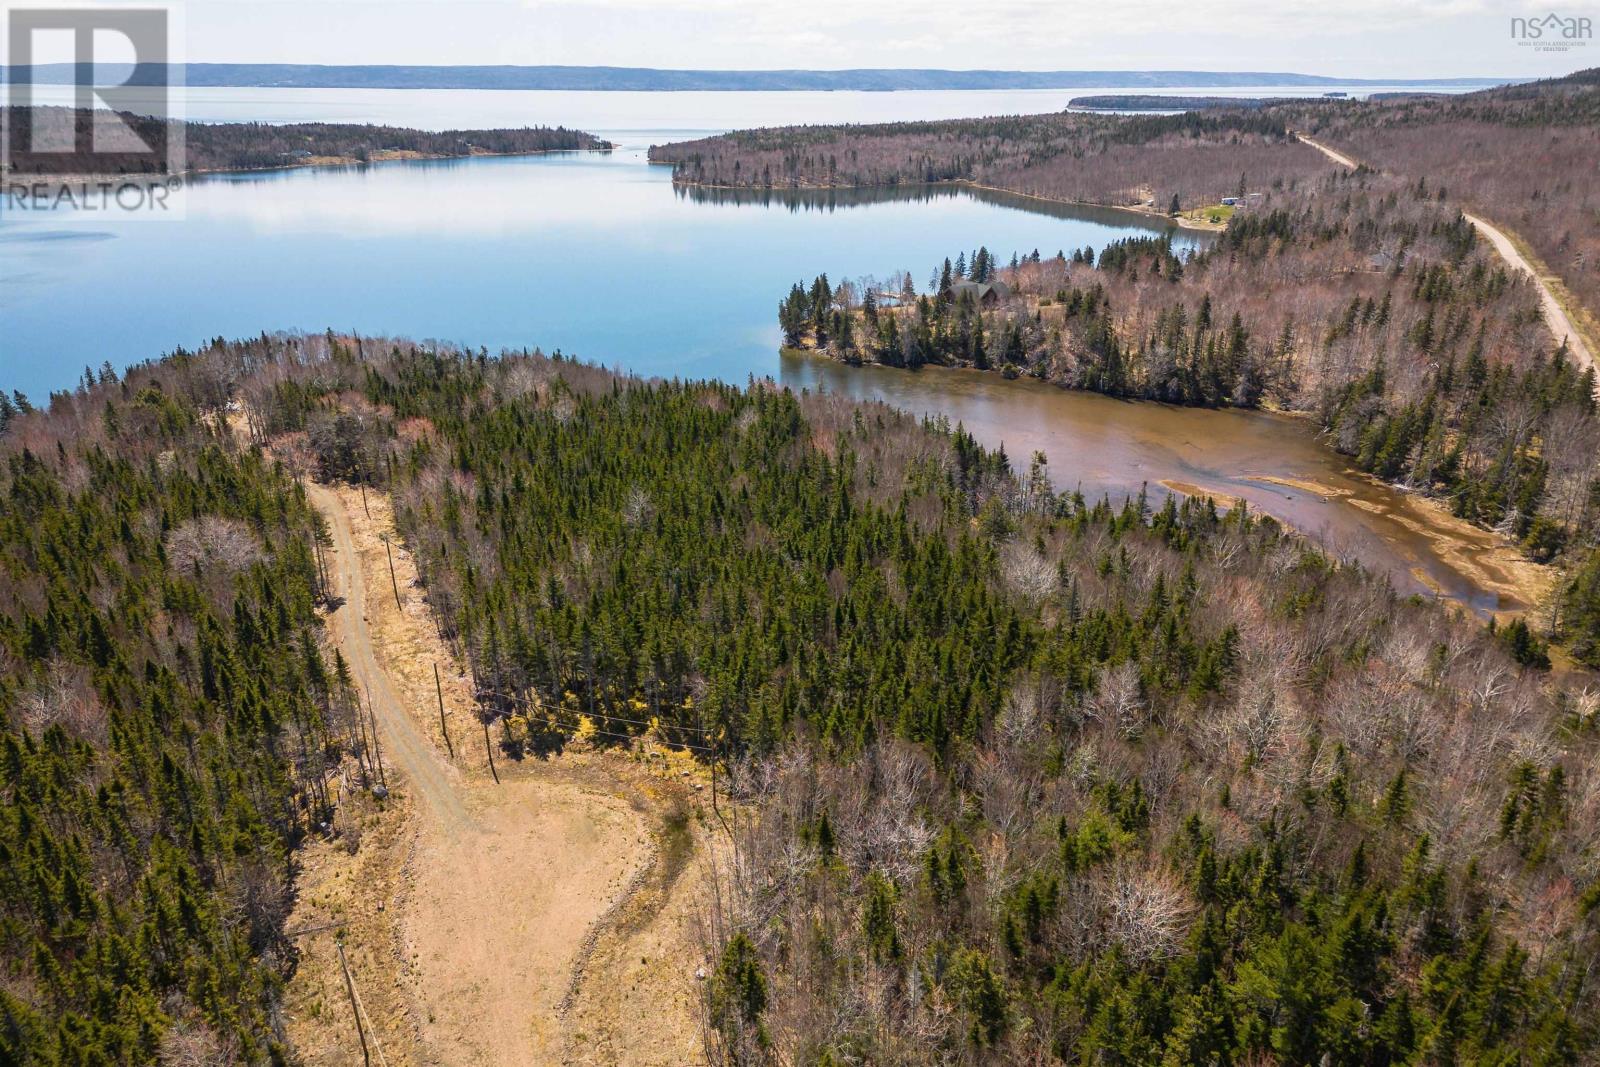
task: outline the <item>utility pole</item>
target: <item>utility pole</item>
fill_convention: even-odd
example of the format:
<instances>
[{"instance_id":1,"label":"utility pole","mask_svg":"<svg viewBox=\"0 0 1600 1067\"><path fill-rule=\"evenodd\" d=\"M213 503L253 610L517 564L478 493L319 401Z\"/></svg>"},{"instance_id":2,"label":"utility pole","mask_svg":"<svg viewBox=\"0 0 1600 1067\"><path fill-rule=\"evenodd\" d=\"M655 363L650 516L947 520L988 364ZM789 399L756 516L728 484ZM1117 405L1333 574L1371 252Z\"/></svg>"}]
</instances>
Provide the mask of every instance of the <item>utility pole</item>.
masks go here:
<instances>
[{"instance_id":1,"label":"utility pole","mask_svg":"<svg viewBox=\"0 0 1600 1067\"><path fill-rule=\"evenodd\" d=\"M312 542L314 553L316 575L320 597L325 601L331 599L332 595L331 580L328 573L322 545L317 538L313 535Z\"/></svg>"},{"instance_id":2,"label":"utility pole","mask_svg":"<svg viewBox=\"0 0 1600 1067\"><path fill-rule=\"evenodd\" d=\"M696 710L697 720L697 728L701 742L705 745L710 769L710 786L713 811L731 840L734 836L719 808L717 797L716 770L717 757L716 746L711 740L704 727L703 711L697 706Z\"/></svg>"},{"instance_id":3,"label":"utility pole","mask_svg":"<svg viewBox=\"0 0 1600 1067\"><path fill-rule=\"evenodd\" d=\"M397 609L402 608L397 582L388 535L384 534L381 538L384 544L391 578L393 593Z\"/></svg>"},{"instance_id":4,"label":"utility pole","mask_svg":"<svg viewBox=\"0 0 1600 1067\"><path fill-rule=\"evenodd\" d=\"M437 661L433 665L433 670L435 677L441 727L441 731L450 756L453 761L453 747L449 737L444 704L442 696L442 686Z\"/></svg>"},{"instance_id":5,"label":"utility pole","mask_svg":"<svg viewBox=\"0 0 1600 1067\"><path fill-rule=\"evenodd\" d=\"M371 717L371 726L374 754L377 764L380 782L386 790L386 778L384 773L378 737L378 726L375 715L375 711L370 692L370 686L366 686L366 690L368 709L368 713Z\"/></svg>"},{"instance_id":6,"label":"utility pole","mask_svg":"<svg viewBox=\"0 0 1600 1067\"><path fill-rule=\"evenodd\" d=\"M486 753L488 758L488 762L495 782L498 786L499 781L497 772L493 758L489 730L489 722L488 718L483 718L482 721L485 743Z\"/></svg>"},{"instance_id":7,"label":"utility pole","mask_svg":"<svg viewBox=\"0 0 1600 1067\"><path fill-rule=\"evenodd\" d=\"M364 1028L362 1023L360 1007L350 969L343 948L342 939L337 939L336 944L347 987L347 993L349 997L363 1054L364 1067L370 1067L371 1059Z\"/></svg>"},{"instance_id":8,"label":"utility pole","mask_svg":"<svg viewBox=\"0 0 1600 1067\"><path fill-rule=\"evenodd\" d=\"M359 732L361 769L364 777L364 784L370 785L371 771L371 756L370 747L367 736L367 727L366 716L362 709L360 695L354 695L356 707L355 721Z\"/></svg>"}]
</instances>

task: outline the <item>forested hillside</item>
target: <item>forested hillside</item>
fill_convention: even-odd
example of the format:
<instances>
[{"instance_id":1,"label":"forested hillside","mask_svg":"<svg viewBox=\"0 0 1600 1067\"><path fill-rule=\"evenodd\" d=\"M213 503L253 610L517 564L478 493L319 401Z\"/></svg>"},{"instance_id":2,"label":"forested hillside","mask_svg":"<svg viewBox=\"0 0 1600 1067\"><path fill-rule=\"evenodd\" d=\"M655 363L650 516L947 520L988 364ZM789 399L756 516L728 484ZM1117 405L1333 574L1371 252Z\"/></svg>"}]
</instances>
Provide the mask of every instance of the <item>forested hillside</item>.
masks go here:
<instances>
[{"instance_id":1,"label":"forested hillside","mask_svg":"<svg viewBox=\"0 0 1600 1067\"><path fill-rule=\"evenodd\" d=\"M714 1059L723 1063L1262 1062L1577 1062L1593 1043L1595 692L1523 671L1500 640L1328 559L1242 508L1222 517L1206 502L1115 507L1051 493L1038 459L1020 474L962 434L835 398L693 383L645 385L565 362L307 339L250 345L280 368L245 391L259 428L301 434L313 463L390 489L435 611L471 659L484 718L504 754L558 749L586 717L596 738L710 739L738 801L738 856L713 926L717 963L705 985Z\"/></svg>"},{"instance_id":2,"label":"forested hillside","mask_svg":"<svg viewBox=\"0 0 1600 1067\"><path fill-rule=\"evenodd\" d=\"M58 397L48 413L12 414L0 445L0 762L0 1062L15 1064L225 1064L287 1061L276 1012L277 990L291 960L282 927L290 902L291 848L329 812L323 777L342 749L350 698L320 646L315 521L294 481L256 454L238 451L214 409L213 378L194 357L180 356L117 381L108 368L93 387Z\"/></svg>"},{"instance_id":3,"label":"forested hillside","mask_svg":"<svg viewBox=\"0 0 1600 1067\"><path fill-rule=\"evenodd\" d=\"M318 474L390 492L433 613L470 664L487 732L504 758L559 751L576 732L608 745L646 734L717 761L737 850L708 930L714 963L703 987L710 1053L717 1063L1268 1062L1578 1062L1595 1042L1596 692L1523 669L1511 643L1329 560L1270 521L1198 502L1114 506L1050 491L1073 474L983 451L965 433L831 397L700 383L644 383L539 355L502 357L327 336L222 344L94 384L8 424L3 516L6 794L0 1047L9 1061L223 1063L289 1059L274 1022L292 845L326 815L325 770L352 747L342 668L318 650L316 524L292 478L238 443L222 418L235 403L249 431Z\"/></svg>"},{"instance_id":4,"label":"forested hillside","mask_svg":"<svg viewBox=\"0 0 1600 1067\"><path fill-rule=\"evenodd\" d=\"M431 131L385 126L315 123L279 125L255 124L189 123L185 135L190 168L197 171L223 171L292 165L306 158L365 161L404 155L437 158L605 149L610 145L592 134L563 127L535 127Z\"/></svg>"},{"instance_id":5,"label":"forested hillside","mask_svg":"<svg viewBox=\"0 0 1600 1067\"><path fill-rule=\"evenodd\" d=\"M870 125L785 127L739 131L715 137L651 147L651 161L674 164L674 180L687 184L759 188L791 188L913 185L958 180L1049 199L1121 206L1151 203L1165 210L1176 196L1185 207L1214 203L1244 182L1252 189L1291 183L1326 173L1327 161L1291 136L1282 120L1264 111L1205 111L1163 116L1121 116L1072 113Z\"/></svg>"},{"instance_id":6,"label":"forested hillside","mask_svg":"<svg viewBox=\"0 0 1600 1067\"><path fill-rule=\"evenodd\" d=\"M1455 96L1407 94L1370 99L1255 102L1162 116L1062 114L878 125L793 127L746 131L652 148L652 160L675 164L675 179L683 183L762 188L899 185L960 180L1051 199L1099 204L1200 208L1248 191L1271 193L1327 174L1331 165L1294 138L1305 131L1364 162L1440 192L1514 230L1565 283L1587 313L1590 332L1600 332L1600 226L1596 226L1595 160L1600 158L1600 74L1590 69L1567 77Z\"/></svg>"},{"instance_id":7,"label":"forested hillside","mask_svg":"<svg viewBox=\"0 0 1600 1067\"><path fill-rule=\"evenodd\" d=\"M431 131L376 125L324 123L186 123L182 124L186 163L191 173L265 169L331 162L358 162L407 157L446 158L488 154L517 154L609 148L609 143L585 132L558 127ZM154 118L125 113L98 112L92 119L106 131L98 136L111 140L126 122L148 145L165 145L165 138L180 133ZM79 166L84 173L104 173L108 164L103 154L75 165L70 157L53 153L30 163L29 156L17 153L8 172L60 174ZM67 108L6 108L3 119L23 144L29 123L58 122L72 113ZM131 160L123 169L138 173L148 165L142 160Z\"/></svg>"},{"instance_id":8,"label":"forested hillside","mask_svg":"<svg viewBox=\"0 0 1600 1067\"><path fill-rule=\"evenodd\" d=\"M1408 97L1365 104L1282 108L1286 120L1376 167L1426 179L1436 187L1448 189L1452 197L1518 234L1564 283L1587 314L1590 334L1600 342L1600 184L1596 181L1600 147L1600 68L1563 78L1460 96Z\"/></svg>"},{"instance_id":9,"label":"forested hillside","mask_svg":"<svg viewBox=\"0 0 1600 1067\"><path fill-rule=\"evenodd\" d=\"M1313 413L1331 445L1373 475L1446 500L1454 514L1508 534L1539 562L1563 556L1581 565L1600 531L1600 426L1596 418L1595 376L1568 360L1539 321L1532 286L1477 242L1456 208L1427 185L1364 172L1331 175L1301 190L1277 193L1263 208L1235 216L1226 231L1196 255L1179 257L1165 239L1124 240L1105 249L1014 256L1008 267L982 248L946 261L923 287L907 276L796 284L778 311L787 344L817 349L840 358L912 367L927 363L964 365L1122 396L1196 405L1270 406ZM1591 597L1576 587L1542 613L1539 625L1569 638L1579 659L1600 664L1600 638ZM1000 297L980 305L969 283L1004 284Z\"/></svg>"},{"instance_id":10,"label":"forested hillside","mask_svg":"<svg viewBox=\"0 0 1600 1067\"><path fill-rule=\"evenodd\" d=\"M1568 641L1579 660L1600 665L1600 611L1591 594L1600 500L1600 424L1595 420L1594 372L1543 324L1537 287L1480 240L1463 212L1480 211L1517 229L1575 293L1570 310L1581 325L1595 270L1592 176L1600 88L1588 71L1568 78L1454 97L1295 102L1163 116L1055 115L876 126L756 130L656 149L682 183L777 189L961 181L1049 198L1197 213L1222 231L1189 257L1159 238L1122 242L1104 250L1001 250L1002 260L959 254L923 282L907 273L797 284L779 308L787 344L900 367L943 362L1029 375L1064 386L1184 404L1270 406L1313 414L1333 446L1367 472L1448 501L1454 514L1506 533L1536 561L1559 561L1568 574L1535 625ZM1305 130L1384 169L1345 171L1295 139ZM961 297L962 281L1002 282L1007 290L983 305Z\"/></svg>"}]
</instances>

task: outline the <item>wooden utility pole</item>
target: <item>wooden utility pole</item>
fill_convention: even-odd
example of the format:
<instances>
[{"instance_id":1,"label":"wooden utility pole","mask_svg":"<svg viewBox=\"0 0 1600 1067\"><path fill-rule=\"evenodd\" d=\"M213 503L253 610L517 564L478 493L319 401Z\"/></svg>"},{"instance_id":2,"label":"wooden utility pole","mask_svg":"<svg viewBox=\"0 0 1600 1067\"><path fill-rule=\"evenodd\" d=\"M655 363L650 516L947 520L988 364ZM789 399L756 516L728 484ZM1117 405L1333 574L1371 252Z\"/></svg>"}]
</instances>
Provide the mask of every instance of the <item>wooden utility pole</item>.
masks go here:
<instances>
[{"instance_id":1,"label":"wooden utility pole","mask_svg":"<svg viewBox=\"0 0 1600 1067\"><path fill-rule=\"evenodd\" d=\"M453 747L449 737L444 704L442 696L442 687L437 662L432 666L435 677L441 727L441 731L450 756L453 761Z\"/></svg>"},{"instance_id":2,"label":"wooden utility pole","mask_svg":"<svg viewBox=\"0 0 1600 1067\"><path fill-rule=\"evenodd\" d=\"M734 835L718 806L716 774L717 753L715 744L713 744L704 728L703 711L697 707L697 729L701 743L705 745L710 769L710 784L712 805L714 813L732 840Z\"/></svg>"},{"instance_id":3,"label":"wooden utility pole","mask_svg":"<svg viewBox=\"0 0 1600 1067\"><path fill-rule=\"evenodd\" d=\"M332 596L332 590L331 579L328 572L322 546L319 540L314 535L312 541L319 594L324 601L330 600Z\"/></svg>"},{"instance_id":4,"label":"wooden utility pole","mask_svg":"<svg viewBox=\"0 0 1600 1067\"><path fill-rule=\"evenodd\" d=\"M371 717L371 728L374 754L377 764L380 782L386 790L386 778L384 773L378 736L378 725L376 721L375 712L370 692L370 685L366 689L368 713Z\"/></svg>"},{"instance_id":5,"label":"wooden utility pole","mask_svg":"<svg viewBox=\"0 0 1600 1067\"><path fill-rule=\"evenodd\" d=\"M381 537L385 547L391 579L392 588L397 609L402 608L397 582L388 535L386 534Z\"/></svg>"},{"instance_id":6,"label":"wooden utility pole","mask_svg":"<svg viewBox=\"0 0 1600 1067\"><path fill-rule=\"evenodd\" d=\"M710 787L712 804L714 812L720 820L721 816L717 798L716 773L716 757L714 752L712 752L709 759L710 773Z\"/></svg>"},{"instance_id":7,"label":"wooden utility pole","mask_svg":"<svg viewBox=\"0 0 1600 1067\"><path fill-rule=\"evenodd\" d=\"M370 1067L371 1059L361 1015L362 1015L351 972L343 948L342 939L335 941L347 987L347 992L351 1005L362 1050L364 1067Z\"/></svg>"},{"instance_id":8,"label":"wooden utility pole","mask_svg":"<svg viewBox=\"0 0 1600 1067\"><path fill-rule=\"evenodd\" d=\"M361 706L360 696L356 694L355 699L357 704L355 719L359 733L360 749L360 761L365 783L369 785L372 774L371 767L371 753L370 746L367 736L367 725L366 716Z\"/></svg>"},{"instance_id":9,"label":"wooden utility pole","mask_svg":"<svg viewBox=\"0 0 1600 1067\"><path fill-rule=\"evenodd\" d=\"M486 752L491 772L497 785L499 784L499 780L492 753L492 748L489 731L489 722L487 718L482 718Z\"/></svg>"}]
</instances>

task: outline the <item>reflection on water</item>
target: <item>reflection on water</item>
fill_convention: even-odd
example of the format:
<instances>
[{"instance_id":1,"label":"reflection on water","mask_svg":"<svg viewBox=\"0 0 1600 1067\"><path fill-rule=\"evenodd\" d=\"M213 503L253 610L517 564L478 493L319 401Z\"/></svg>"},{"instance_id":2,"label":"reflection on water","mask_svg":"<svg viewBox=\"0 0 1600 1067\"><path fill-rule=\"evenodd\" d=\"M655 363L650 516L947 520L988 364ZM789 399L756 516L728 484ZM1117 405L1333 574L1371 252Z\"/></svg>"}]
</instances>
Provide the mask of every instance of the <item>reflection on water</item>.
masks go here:
<instances>
[{"instance_id":1,"label":"reflection on water","mask_svg":"<svg viewBox=\"0 0 1600 1067\"><path fill-rule=\"evenodd\" d=\"M674 192L680 198L698 204L787 208L791 211L832 211L895 202L926 203L970 195L972 189L951 184L920 184L883 187L753 188L675 185Z\"/></svg>"},{"instance_id":2,"label":"reflection on water","mask_svg":"<svg viewBox=\"0 0 1600 1067\"><path fill-rule=\"evenodd\" d=\"M818 390L887 403L914 413L946 416L990 447L1004 446L1015 467L1024 467L1033 451L1044 452L1055 487L1119 500L1147 485L1156 498L1168 487L1240 500L1315 538L1336 557L1357 559L1387 574L1401 590L1437 593L1481 611L1524 607L1490 586L1509 581L1488 556L1499 550L1498 539L1485 532L1443 527L1437 516L1411 496L1351 472L1342 458L1316 440L1303 420L1260 412L1172 407L1065 390L1027 379L1007 380L997 374L930 367L914 372L874 366L853 367L817 357L785 353L779 379L789 388ZM1448 534L1454 545L1441 548L1440 538Z\"/></svg>"},{"instance_id":3,"label":"reflection on water","mask_svg":"<svg viewBox=\"0 0 1600 1067\"><path fill-rule=\"evenodd\" d=\"M1144 484L1189 487L1241 499L1390 574L1401 588L1437 590L1483 609L1496 607L1495 541L1480 531L1452 531L1449 545L1438 542L1439 524L1407 497L1350 474L1293 419L1132 404L974 372L926 370L916 373L779 357L775 305L792 284L826 271L834 280L908 270L919 276L947 256L984 245L1004 260L1014 252L1095 247L1129 236L1172 232L1161 219L1108 209L1080 208L962 187L768 193L673 189L668 168L648 166L640 150L541 157L398 163L210 178L192 186L186 222L78 226L0 219L0 385L39 395L71 385L81 367L130 362L213 338L287 329L438 338L490 349L542 346L647 376L710 377L742 384L751 376L881 400L915 411L942 413L1022 462L1033 449L1046 453L1057 485L1120 497ZM1186 232L1173 237L1180 246L1203 238Z\"/></svg>"},{"instance_id":4,"label":"reflection on water","mask_svg":"<svg viewBox=\"0 0 1600 1067\"><path fill-rule=\"evenodd\" d=\"M0 383L35 394L70 385L84 364L126 363L219 336L251 336L265 329L341 330L445 339L493 350L537 345L648 375L719 378L738 383L777 372L776 304L795 282L826 272L835 280L909 270L920 277L944 258L985 245L1001 258L1031 251L1096 247L1131 235L1161 233L1161 220L1089 209L1038 212L1025 205L954 189L875 196L849 212L795 211L781 202L675 196L668 168L647 165L642 151L406 162L209 177L188 189L186 220L156 224L97 220L94 230L111 239L69 243L45 239L64 225L0 217L0 238L27 251L4 253L9 284L0 292Z\"/></svg>"},{"instance_id":5,"label":"reflection on water","mask_svg":"<svg viewBox=\"0 0 1600 1067\"><path fill-rule=\"evenodd\" d=\"M793 211L833 211L893 202L925 203L962 198L1038 215L1098 224L1107 227L1137 227L1140 231L1169 236L1178 248L1199 247L1215 238L1210 232L1183 229L1159 216L1120 208L1053 201L995 189L953 183L927 184L869 188L736 188L675 185L677 196L699 204L780 207Z\"/></svg>"}]
</instances>

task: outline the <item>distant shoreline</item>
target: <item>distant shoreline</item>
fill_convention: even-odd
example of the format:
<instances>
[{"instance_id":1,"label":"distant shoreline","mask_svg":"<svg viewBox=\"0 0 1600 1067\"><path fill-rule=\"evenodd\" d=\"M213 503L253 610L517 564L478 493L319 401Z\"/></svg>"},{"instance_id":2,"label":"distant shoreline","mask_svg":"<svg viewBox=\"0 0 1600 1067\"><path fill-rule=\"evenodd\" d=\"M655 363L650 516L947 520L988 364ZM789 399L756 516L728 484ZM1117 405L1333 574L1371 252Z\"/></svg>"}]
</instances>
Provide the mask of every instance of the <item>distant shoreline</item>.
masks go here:
<instances>
[{"instance_id":1,"label":"distant shoreline","mask_svg":"<svg viewBox=\"0 0 1600 1067\"><path fill-rule=\"evenodd\" d=\"M563 91L926 91L1220 88L1495 86L1527 79L1471 77L1423 79L1345 78L1289 72L1151 71L1030 71L864 68L837 70L684 70L597 66L473 66L193 63L169 76L160 66L106 68L136 85L186 84L190 88L483 89ZM42 85L72 84L71 64L40 64L32 69L33 82Z\"/></svg>"},{"instance_id":2,"label":"distant shoreline","mask_svg":"<svg viewBox=\"0 0 1600 1067\"><path fill-rule=\"evenodd\" d=\"M1344 92L1334 92L1312 97L1234 97L1145 94L1118 94L1075 97L1068 101L1067 108L1088 111L1114 112L1137 111L1183 111L1217 109L1258 110L1284 104L1330 103L1350 102L1354 99ZM1448 95L1419 88L1411 91L1373 92L1364 98L1370 101L1435 97Z\"/></svg>"},{"instance_id":3,"label":"distant shoreline","mask_svg":"<svg viewBox=\"0 0 1600 1067\"><path fill-rule=\"evenodd\" d=\"M59 181L70 176L146 176L171 173L177 176L345 165L396 160L449 159L615 149L614 143L581 130L546 127L420 131L402 127L329 123L205 123L164 120L130 112L84 111L46 106L28 109L2 108L0 113L23 128L49 115L82 128L110 129L120 124L149 144L165 143L164 138L182 137L182 169L152 166L149 158L83 155L13 156L0 172L8 180L23 182L36 178Z\"/></svg>"},{"instance_id":4,"label":"distant shoreline","mask_svg":"<svg viewBox=\"0 0 1600 1067\"><path fill-rule=\"evenodd\" d=\"M1065 199L1030 193L962 178L919 183L930 188L951 188L975 190L1065 206L1127 213L1140 217L1141 221L1159 221L1177 229L1199 232L1220 233L1226 226L1168 214L1152 207L1128 204L1111 204L1082 200ZM859 191L919 187L911 185L812 185L762 186L699 182L674 176L673 184L679 187L759 193L782 194L786 192ZM650 164L656 166L676 166L676 162L651 159Z\"/></svg>"},{"instance_id":5,"label":"distant shoreline","mask_svg":"<svg viewBox=\"0 0 1600 1067\"><path fill-rule=\"evenodd\" d=\"M186 177L202 177L224 175L243 175L255 173L273 173L290 170L374 165L383 163L463 160L490 158L510 158L591 152L608 153L617 150L614 143L606 142L601 145L583 148L552 148L521 151L475 151L463 154L428 153L383 151L373 153L370 158L363 160L356 157L313 157L272 166L257 167L196 169L184 172Z\"/></svg>"},{"instance_id":6,"label":"distant shoreline","mask_svg":"<svg viewBox=\"0 0 1600 1067\"><path fill-rule=\"evenodd\" d=\"M376 152L367 160L342 156L312 157L266 166L190 169L177 176L183 180L213 177L279 173L284 171L363 166L400 162L431 162L493 158L512 158L588 152L605 153L615 151L616 144L608 142L604 145L585 148L557 148L499 152L479 151L463 154L400 152ZM143 180L153 175L107 175L85 174L47 175L8 171L0 171L0 182L20 182L25 184L30 180L55 184L68 184Z\"/></svg>"}]
</instances>

